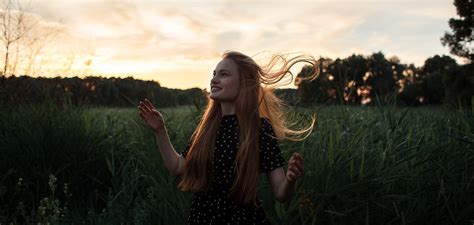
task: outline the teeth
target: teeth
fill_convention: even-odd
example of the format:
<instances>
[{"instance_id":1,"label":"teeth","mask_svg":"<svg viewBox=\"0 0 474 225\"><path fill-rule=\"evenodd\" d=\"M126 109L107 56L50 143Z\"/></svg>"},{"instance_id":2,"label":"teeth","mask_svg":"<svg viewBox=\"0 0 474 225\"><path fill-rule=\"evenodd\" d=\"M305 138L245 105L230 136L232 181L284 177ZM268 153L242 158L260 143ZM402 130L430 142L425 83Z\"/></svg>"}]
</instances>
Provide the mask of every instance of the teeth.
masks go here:
<instances>
[{"instance_id":1,"label":"teeth","mask_svg":"<svg viewBox=\"0 0 474 225\"><path fill-rule=\"evenodd\" d=\"M216 91L222 89L218 87L213 87L212 86L211 91Z\"/></svg>"}]
</instances>

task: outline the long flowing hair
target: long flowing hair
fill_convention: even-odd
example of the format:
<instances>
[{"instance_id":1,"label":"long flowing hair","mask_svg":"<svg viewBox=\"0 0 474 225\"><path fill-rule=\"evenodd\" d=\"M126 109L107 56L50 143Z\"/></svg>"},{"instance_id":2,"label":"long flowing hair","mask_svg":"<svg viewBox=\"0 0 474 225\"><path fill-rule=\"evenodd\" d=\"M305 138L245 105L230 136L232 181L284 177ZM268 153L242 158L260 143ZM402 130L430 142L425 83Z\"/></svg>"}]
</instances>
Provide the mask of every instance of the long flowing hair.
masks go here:
<instances>
[{"instance_id":1,"label":"long flowing hair","mask_svg":"<svg viewBox=\"0 0 474 225\"><path fill-rule=\"evenodd\" d=\"M292 130L288 128L283 110L284 103L277 97L273 91L277 84L288 74L293 80L293 75L289 69L297 63L304 62L311 64L314 69L314 74L300 79L314 80L318 74L318 63L312 56L300 55L289 59L284 55L273 55L270 61L264 66L259 66L251 57L235 51L226 51L221 58L233 60L237 64L241 89L235 102L235 112L237 116L239 125L239 147L236 157L234 171L236 176L229 193L229 197L244 204L255 203L260 172L259 136L254 131L261 132L261 117L268 119L271 124L277 139L281 140L286 139L296 141L305 139L311 132L314 126L315 118L313 117L309 127L299 130ZM186 158L185 170L179 186L181 190L194 192L208 190L212 182L213 154L214 144L217 130L221 121L222 114L219 102L208 98L208 103L206 109L198 126L191 138L192 142ZM274 68L280 60L284 63L275 72Z\"/></svg>"}]
</instances>

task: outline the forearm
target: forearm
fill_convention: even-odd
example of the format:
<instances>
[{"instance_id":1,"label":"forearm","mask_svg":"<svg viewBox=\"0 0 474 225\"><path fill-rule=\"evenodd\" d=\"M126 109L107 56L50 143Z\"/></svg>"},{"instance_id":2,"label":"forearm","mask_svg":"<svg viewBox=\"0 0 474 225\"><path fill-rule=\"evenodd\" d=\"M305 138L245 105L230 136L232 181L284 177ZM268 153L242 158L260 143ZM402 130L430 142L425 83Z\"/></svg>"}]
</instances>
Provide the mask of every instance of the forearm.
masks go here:
<instances>
[{"instance_id":1,"label":"forearm","mask_svg":"<svg viewBox=\"0 0 474 225\"><path fill-rule=\"evenodd\" d=\"M295 187L296 181L290 181L285 177L282 181L277 191L276 196L277 200L281 202L285 202L291 199L292 196L295 190Z\"/></svg>"},{"instance_id":2,"label":"forearm","mask_svg":"<svg viewBox=\"0 0 474 225\"><path fill-rule=\"evenodd\" d=\"M178 153L176 151L172 145L167 132L166 128L163 129L155 133L154 134L159 150L165 165L172 175L179 175L179 162L180 158Z\"/></svg>"}]
</instances>

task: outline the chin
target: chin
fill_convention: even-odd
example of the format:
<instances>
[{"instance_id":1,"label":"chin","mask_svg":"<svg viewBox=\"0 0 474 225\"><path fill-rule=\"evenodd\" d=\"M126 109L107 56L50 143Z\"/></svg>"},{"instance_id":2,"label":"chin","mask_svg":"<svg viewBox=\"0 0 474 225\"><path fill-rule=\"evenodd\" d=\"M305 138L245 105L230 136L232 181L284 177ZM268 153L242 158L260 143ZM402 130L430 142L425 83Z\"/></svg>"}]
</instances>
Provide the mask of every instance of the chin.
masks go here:
<instances>
[{"instance_id":1,"label":"chin","mask_svg":"<svg viewBox=\"0 0 474 225\"><path fill-rule=\"evenodd\" d=\"M209 95L210 99L215 100L213 101L224 102L230 102L231 100L226 97L224 97L217 95L210 95L210 97Z\"/></svg>"},{"instance_id":2,"label":"chin","mask_svg":"<svg viewBox=\"0 0 474 225\"><path fill-rule=\"evenodd\" d=\"M216 98L215 94L212 93L208 96L212 99L215 99Z\"/></svg>"},{"instance_id":3,"label":"chin","mask_svg":"<svg viewBox=\"0 0 474 225\"><path fill-rule=\"evenodd\" d=\"M213 94L212 94L208 97L211 97L209 98L216 101L220 101L222 99L218 97L220 96Z\"/></svg>"}]
</instances>

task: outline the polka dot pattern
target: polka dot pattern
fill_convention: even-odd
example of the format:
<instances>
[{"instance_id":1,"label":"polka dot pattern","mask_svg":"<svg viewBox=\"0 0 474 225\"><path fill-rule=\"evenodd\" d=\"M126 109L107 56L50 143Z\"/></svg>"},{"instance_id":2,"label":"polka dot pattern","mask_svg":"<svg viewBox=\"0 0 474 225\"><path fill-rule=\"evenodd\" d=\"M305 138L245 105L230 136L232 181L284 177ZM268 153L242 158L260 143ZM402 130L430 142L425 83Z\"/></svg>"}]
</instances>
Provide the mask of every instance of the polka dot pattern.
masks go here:
<instances>
[{"instance_id":1,"label":"polka dot pattern","mask_svg":"<svg viewBox=\"0 0 474 225\"><path fill-rule=\"evenodd\" d=\"M239 133L238 120L236 115L223 115L220 126L216 134L216 140L214 150L214 160L212 172L212 183L209 191L195 193L192 201L188 219L188 224L270 224L261 205L261 201L257 198L257 206L252 204L246 205L239 204L228 198L227 195L235 178L234 169L234 163L239 146ZM260 171L266 173L284 165L285 162L282 156L278 143L271 125L267 119L262 118L262 128L260 134ZM187 147L181 154L185 157L191 143L189 142Z\"/></svg>"}]
</instances>

